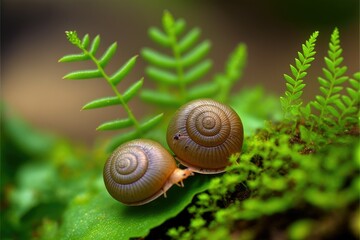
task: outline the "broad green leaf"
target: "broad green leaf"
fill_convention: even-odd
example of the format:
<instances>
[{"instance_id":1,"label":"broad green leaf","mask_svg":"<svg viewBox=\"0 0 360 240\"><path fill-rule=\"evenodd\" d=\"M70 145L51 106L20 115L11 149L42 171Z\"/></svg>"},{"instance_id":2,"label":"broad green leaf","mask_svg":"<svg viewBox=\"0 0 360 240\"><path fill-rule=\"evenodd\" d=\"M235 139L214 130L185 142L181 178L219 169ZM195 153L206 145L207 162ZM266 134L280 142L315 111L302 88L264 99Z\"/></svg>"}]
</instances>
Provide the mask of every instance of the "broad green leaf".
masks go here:
<instances>
[{"instance_id":1,"label":"broad green leaf","mask_svg":"<svg viewBox=\"0 0 360 240\"><path fill-rule=\"evenodd\" d=\"M164 106L179 107L181 104L181 102L173 95L169 93L152 91L153 90L144 89L141 93L141 97L144 101L149 102L150 102Z\"/></svg>"},{"instance_id":2,"label":"broad green leaf","mask_svg":"<svg viewBox=\"0 0 360 240\"><path fill-rule=\"evenodd\" d=\"M71 62L80 61L84 61L89 59L89 56L83 53L79 53L81 54L74 54L66 55L58 60L58 62Z\"/></svg>"},{"instance_id":3,"label":"broad green leaf","mask_svg":"<svg viewBox=\"0 0 360 240\"><path fill-rule=\"evenodd\" d=\"M174 68L176 67L176 63L175 59L171 57L158 52L149 48L144 48L142 51L142 55L146 61L147 61L152 64L156 65L160 67L167 68Z\"/></svg>"},{"instance_id":4,"label":"broad green leaf","mask_svg":"<svg viewBox=\"0 0 360 240\"><path fill-rule=\"evenodd\" d=\"M100 66L104 67L103 68L107 65L114 55L117 49L117 44L115 41L111 46L107 48L107 49L99 61Z\"/></svg>"},{"instance_id":5,"label":"broad green leaf","mask_svg":"<svg viewBox=\"0 0 360 240\"><path fill-rule=\"evenodd\" d=\"M211 69L212 65L212 61L208 59L207 59L198 64L186 72L184 76L184 82L187 84L189 84L201 78L202 77Z\"/></svg>"},{"instance_id":6,"label":"broad green leaf","mask_svg":"<svg viewBox=\"0 0 360 240\"><path fill-rule=\"evenodd\" d=\"M163 83L169 85L178 85L178 76L172 72L168 71L162 69L157 67L150 66L146 68L146 74L152 79L160 83Z\"/></svg>"},{"instance_id":7,"label":"broad green leaf","mask_svg":"<svg viewBox=\"0 0 360 240\"><path fill-rule=\"evenodd\" d=\"M114 73L110 78L111 83L115 86L132 70L136 62L137 56L135 56L130 59L123 65L121 66L119 70Z\"/></svg>"},{"instance_id":8,"label":"broad green leaf","mask_svg":"<svg viewBox=\"0 0 360 240\"><path fill-rule=\"evenodd\" d=\"M95 56L96 53L100 44L100 37L98 34L93 40L91 47L89 51L91 54Z\"/></svg>"},{"instance_id":9,"label":"broad green leaf","mask_svg":"<svg viewBox=\"0 0 360 240\"><path fill-rule=\"evenodd\" d=\"M115 105L120 104L120 101L118 97L116 96L112 97L106 97L94 100L84 105L82 108L84 110L99 108Z\"/></svg>"},{"instance_id":10,"label":"broad green leaf","mask_svg":"<svg viewBox=\"0 0 360 240\"><path fill-rule=\"evenodd\" d=\"M169 37L165 34L159 29L155 27L152 27L148 30L148 34L151 39L155 42L164 47L168 47L170 46L170 42Z\"/></svg>"},{"instance_id":11,"label":"broad green leaf","mask_svg":"<svg viewBox=\"0 0 360 240\"><path fill-rule=\"evenodd\" d=\"M115 120L107 122L106 122L97 127L96 130L104 131L105 130L113 130L120 129L132 126L133 125L133 121L131 119L127 118L128 119L123 119Z\"/></svg>"},{"instance_id":12,"label":"broad green leaf","mask_svg":"<svg viewBox=\"0 0 360 240\"><path fill-rule=\"evenodd\" d=\"M160 114L148 120L141 124L141 130L145 132L147 132L157 125L162 119L163 115L163 113Z\"/></svg>"},{"instance_id":13,"label":"broad green leaf","mask_svg":"<svg viewBox=\"0 0 360 240\"><path fill-rule=\"evenodd\" d=\"M199 28L194 28L190 31L179 41L178 46L180 52L182 53L186 51L197 41L200 36L201 31L200 30Z\"/></svg>"},{"instance_id":14,"label":"broad green leaf","mask_svg":"<svg viewBox=\"0 0 360 240\"><path fill-rule=\"evenodd\" d=\"M205 56L209 51L211 47L210 41L206 41L208 40L204 41L198 45L185 55L183 57L181 60L182 63L184 67L190 66L197 62Z\"/></svg>"},{"instance_id":15,"label":"broad green leaf","mask_svg":"<svg viewBox=\"0 0 360 240\"><path fill-rule=\"evenodd\" d=\"M195 194L205 191L208 187L211 178L210 176L198 174L189 178L184 181L185 187L181 188L174 186L167 192L167 198L161 197L145 205L139 206L126 206L111 198L104 188L100 192L80 194L72 201L68 209L65 213L61 230L61 239L77 239L81 240L92 239L118 239L143 238L149 233L151 229L178 215L192 200Z\"/></svg>"},{"instance_id":16,"label":"broad green leaf","mask_svg":"<svg viewBox=\"0 0 360 240\"><path fill-rule=\"evenodd\" d=\"M101 72L97 69L93 70L85 70L75 71L68 74L63 77L64 79L77 80L81 80L94 78L98 78L102 77L102 76Z\"/></svg>"},{"instance_id":17,"label":"broad green leaf","mask_svg":"<svg viewBox=\"0 0 360 240\"><path fill-rule=\"evenodd\" d=\"M143 79L140 79L140 80L134 83L124 92L123 97L124 101L127 102L134 96L137 94L137 93L141 88L143 84Z\"/></svg>"}]
</instances>

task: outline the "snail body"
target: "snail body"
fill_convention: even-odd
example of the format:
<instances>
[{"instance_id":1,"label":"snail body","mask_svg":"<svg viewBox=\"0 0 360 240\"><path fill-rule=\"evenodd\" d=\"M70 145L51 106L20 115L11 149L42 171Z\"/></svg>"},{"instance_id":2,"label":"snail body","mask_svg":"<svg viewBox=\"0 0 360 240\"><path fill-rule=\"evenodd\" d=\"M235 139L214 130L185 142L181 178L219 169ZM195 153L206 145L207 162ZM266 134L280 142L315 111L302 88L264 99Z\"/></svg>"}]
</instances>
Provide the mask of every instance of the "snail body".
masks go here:
<instances>
[{"instance_id":1,"label":"snail body","mask_svg":"<svg viewBox=\"0 0 360 240\"><path fill-rule=\"evenodd\" d=\"M229 107L210 99L201 99L192 101L184 105L178 110L170 121L167 132L167 143L176 156L176 159L195 172L206 174L213 174L225 171L225 169L230 163L228 159L231 154L239 152L241 149L243 141L243 126L240 117Z\"/></svg>"},{"instance_id":2,"label":"snail body","mask_svg":"<svg viewBox=\"0 0 360 240\"><path fill-rule=\"evenodd\" d=\"M127 205L141 205L149 202L164 194L165 198L167 190L174 184L184 187L182 180L193 174L191 169L181 169L177 168L175 160L171 154L163 147L158 143L154 141L145 139L138 139L126 143L120 146L114 151L105 164L103 172L105 185L111 196L117 200Z\"/></svg>"}]
</instances>

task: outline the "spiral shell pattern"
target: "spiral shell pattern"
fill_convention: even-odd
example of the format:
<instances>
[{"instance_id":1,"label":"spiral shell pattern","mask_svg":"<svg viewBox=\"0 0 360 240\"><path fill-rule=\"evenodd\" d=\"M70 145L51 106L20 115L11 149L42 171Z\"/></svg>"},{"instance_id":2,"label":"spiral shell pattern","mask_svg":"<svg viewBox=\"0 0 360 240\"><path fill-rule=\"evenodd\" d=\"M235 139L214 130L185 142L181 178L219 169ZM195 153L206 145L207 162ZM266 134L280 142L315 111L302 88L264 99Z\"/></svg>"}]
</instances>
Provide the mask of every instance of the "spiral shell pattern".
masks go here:
<instances>
[{"instance_id":1,"label":"spiral shell pattern","mask_svg":"<svg viewBox=\"0 0 360 240\"><path fill-rule=\"evenodd\" d=\"M180 108L170 122L168 127L167 140L169 146L182 164L193 169L198 172L211 174L214 173L222 172L229 163L228 159L231 154L240 151L243 143L243 127L240 118L234 110L222 104L210 99L203 99L190 102Z\"/></svg>"},{"instance_id":2,"label":"spiral shell pattern","mask_svg":"<svg viewBox=\"0 0 360 240\"><path fill-rule=\"evenodd\" d=\"M163 194L164 187L169 177L177 167L174 159L169 152L158 143L151 140L140 139L127 142L116 149L107 161L104 168L104 180L106 188L112 197L125 204L130 205L140 205L148 202Z\"/></svg>"}]
</instances>

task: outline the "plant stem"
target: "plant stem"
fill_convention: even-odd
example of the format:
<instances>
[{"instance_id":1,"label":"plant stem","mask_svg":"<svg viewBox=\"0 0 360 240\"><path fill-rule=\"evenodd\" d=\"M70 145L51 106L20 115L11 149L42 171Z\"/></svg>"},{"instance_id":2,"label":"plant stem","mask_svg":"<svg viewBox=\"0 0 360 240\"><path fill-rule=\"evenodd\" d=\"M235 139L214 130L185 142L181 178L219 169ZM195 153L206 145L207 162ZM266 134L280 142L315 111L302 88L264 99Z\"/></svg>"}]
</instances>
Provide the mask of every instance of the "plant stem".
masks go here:
<instances>
[{"instance_id":1,"label":"plant stem","mask_svg":"<svg viewBox=\"0 0 360 240\"><path fill-rule=\"evenodd\" d=\"M88 55L95 64L97 68L98 68L102 75L106 80L118 98L121 104L125 110L128 116L133 123L137 132L141 135L142 131L139 123L134 115L128 105L124 100L123 96L122 95L117 89L115 85L111 82L110 78L106 73L104 70L104 69L100 64L96 57L91 53L81 46L81 44L78 44L78 46L84 53Z\"/></svg>"}]
</instances>

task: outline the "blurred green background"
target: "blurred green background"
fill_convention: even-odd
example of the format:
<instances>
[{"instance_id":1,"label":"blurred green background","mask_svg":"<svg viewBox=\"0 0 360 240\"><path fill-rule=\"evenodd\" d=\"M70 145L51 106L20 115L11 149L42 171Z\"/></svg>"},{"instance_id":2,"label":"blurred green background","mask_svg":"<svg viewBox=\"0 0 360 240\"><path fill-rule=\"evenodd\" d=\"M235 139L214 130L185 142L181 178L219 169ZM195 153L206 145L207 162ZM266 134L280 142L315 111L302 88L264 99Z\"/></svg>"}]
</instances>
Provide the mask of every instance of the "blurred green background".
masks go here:
<instances>
[{"instance_id":1,"label":"blurred green background","mask_svg":"<svg viewBox=\"0 0 360 240\"><path fill-rule=\"evenodd\" d=\"M147 29L151 26L159 26L164 9L168 9L177 18L181 17L186 20L189 28L197 26L202 29L202 38L211 40L213 46L210 55L214 62L213 70L204 78L211 78L213 73L221 71L229 54L240 41L248 45L248 61L244 76L234 91L244 87L262 85L267 91L280 95L285 89L283 74L289 72L289 64L293 62L300 45L316 30L320 31L317 46L318 57L309 72L304 98L311 98L319 91L316 76L320 75L331 32L335 27L339 27L344 59L350 75L359 69L359 2L355 0L314 0L292 1L280 0L257 2L245 1L133 0L79 0L75 1L19 0L1 0L1 103L1 200L1 235L13 239L39 238L51 239L59 227L57 221L75 195L85 190L103 189L102 180L99 176L106 154L97 147L98 140L114 134L94 131L100 122L122 117L122 110L112 108L80 112L82 105L93 99L109 95L111 89L102 81L66 81L61 78L68 72L92 65L76 64L61 64L56 61L63 55L77 51L65 38L64 30L77 30L81 37L87 32L93 37L97 34L101 35L103 50L114 41L118 41L118 51L109 67L114 70L146 46L155 47L147 36ZM144 76L146 85L153 85L146 78L144 71L146 63L139 57L135 68L120 87L125 89L133 82ZM137 98L129 104L138 116L152 112L153 107Z\"/></svg>"},{"instance_id":2,"label":"blurred green background","mask_svg":"<svg viewBox=\"0 0 360 240\"><path fill-rule=\"evenodd\" d=\"M74 82L62 80L62 76L74 69L81 69L82 65L70 64L60 64L56 61L62 56L77 50L66 41L64 30L77 30L81 37L87 32L92 36L100 34L102 38L101 50L117 40L119 49L109 68L115 69L132 56L140 53L141 48L146 46L155 47L147 36L147 29L151 26L159 26L164 9L170 10L175 18L185 18L189 28L197 26L203 30L202 39L210 39L213 47L210 56L214 62L213 70L206 78L211 78L213 73L221 71L228 56L238 42L245 42L248 47L248 62L243 79L236 85L237 89L247 86L263 85L268 91L282 94L285 89L283 74L289 72L289 64L293 62L300 45L316 30L321 31L317 46L318 58L309 72L305 98L313 97L318 91L318 84L315 78L320 73L331 32L335 27L339 27L345 61L350 74L359 68L359 2L355 0L316 0L288 1L284 0L264 1L221 1L157 0L153 1L145 0L78 0L74 1L20 0L2 0L1 14L2 48L2 99L36 127L70 137L72 139L90 144L98 137L108 137L107 133L97 133L95 129L99 123L119 117L123 112L113 108L79 112L82 105L90 100L110 94L111 90L103 81ZM121 87L125 89L133 81L145 75L145 84L151 85L144 73L145 61L139 58L134 70ZM132 102L133 108L139 110L136 114L140 115L144 113L138 105L144 103L139 100ZM151 105L146 104L147 113L151 112Z\"/></svg>"}]
</instances>

